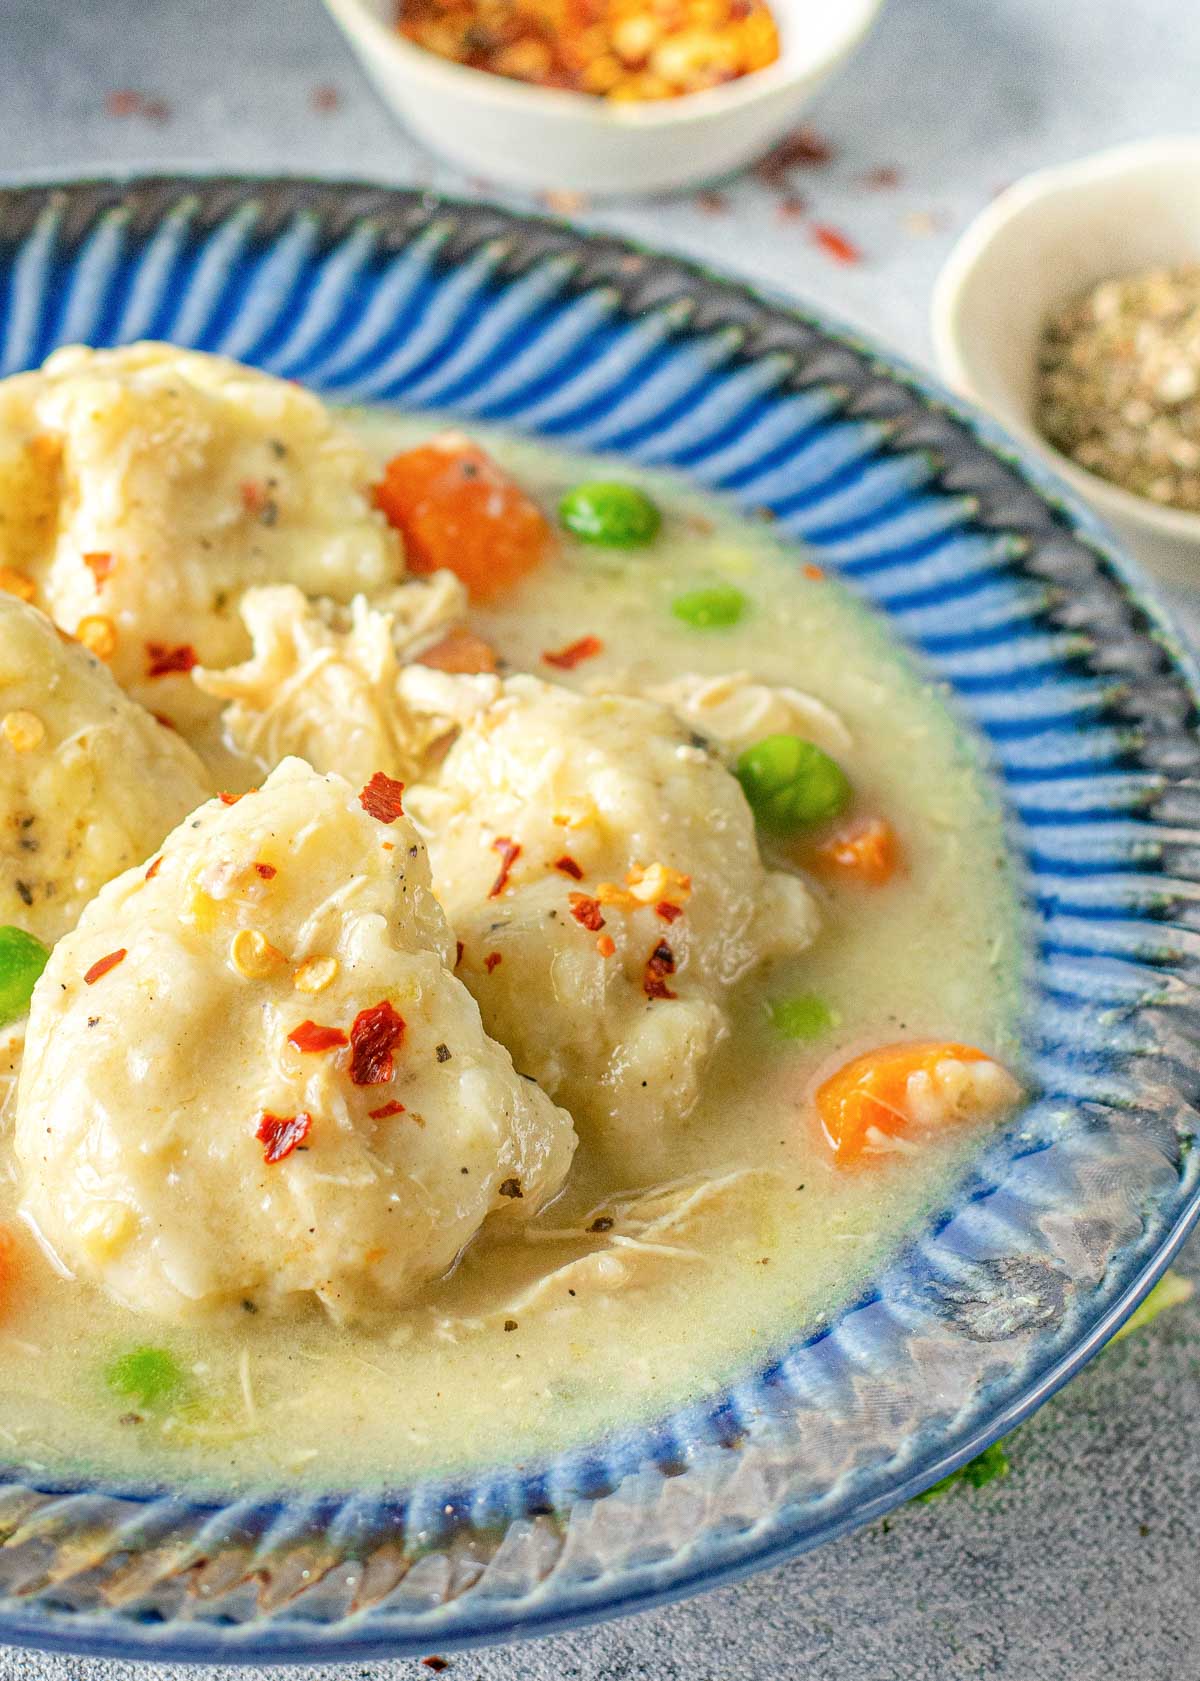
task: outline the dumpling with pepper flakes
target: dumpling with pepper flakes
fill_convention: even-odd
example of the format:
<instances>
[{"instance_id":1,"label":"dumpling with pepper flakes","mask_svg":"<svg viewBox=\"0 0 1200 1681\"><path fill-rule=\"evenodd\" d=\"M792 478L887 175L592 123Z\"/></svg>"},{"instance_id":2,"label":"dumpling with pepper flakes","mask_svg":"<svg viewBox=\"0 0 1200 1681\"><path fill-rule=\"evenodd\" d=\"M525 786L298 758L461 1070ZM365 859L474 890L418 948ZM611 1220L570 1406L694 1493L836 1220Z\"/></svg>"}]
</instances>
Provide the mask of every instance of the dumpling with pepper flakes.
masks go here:
<instances>
[{"instance_id":1,"label":"dumpling with pepper flakes","mask_svg":"<svg viewBox=\"0 0 1200 1681\"><path fill-rule=\"evenodd\" d=\"M109 664L121 687L188 733L216 715L220 703L198 690L188 675L194 665L226 666L246 657L251 647L237 610L240 595L249 585L288 580L307 593L342 601L388 588L404 571L401 540L373 505L374 464L352 434L310 391L223 358L150 342L113 350L61 349L40 370L0 381L0 487L13 514L0 525L0 585L26 593Z\"/></svg>"},{"instance_id":2,"label":"dumpling with pepper flakes","mask_svg":"<svg viewBox=\"0 0 1200 1681\"><path fill-rule=\"evenodd\" d=\"M74 925L84 907L104 883L132 865L145 860L167 832L212 792L200 760L175 732L156 721L117 687L108 671L80 646L65 639L44 614L8 595L0 594L0 924L19 926L49 945Z\"/></svg>"},{"instance_id":3,"label":"dumpling with pepper flakes","mask_svg":"<svg viewBox=\"0 0 1200 1681\"><path fill-rule=\"evenodd\" d=\"M463 949L458 970L479 1001L486 1027L574 1118L582 1136L635 1178L664 1168L673 1131L695 1102L709 1056L727 1030L726 995L738 978L769 957L797 955L813 942L819 921L814 901L800 879L763 868L752 815L736 779L664 706L629 696L584 694L518 675L503 682L502 696L465 722L435 781L410 790L412 812L428 838L434 885Z\"/></svg>"},{"instance_id":4,"label":"dumpling with pepper flakes","mask_svg":"<svg viewBox=\"0 0 1200 1681\"><path fill-rule=\"evenodd\" d=\"M111 882L55 951L34 995L15 1123L25 1214L65 1265L136 1311L181 1321L245 1302L279 1312L317 1301L338 1321L387 1312L446 1269L488 1218L521 1223L561 1187L575 1147L572 1123L484 1032L475 1000L450 971L455 942L430 888L426 852L400 807L399 784L377 775L362 789L287 759L256 792L207 803L170 835L154 861Z\"/></svg>"}]
</instances>

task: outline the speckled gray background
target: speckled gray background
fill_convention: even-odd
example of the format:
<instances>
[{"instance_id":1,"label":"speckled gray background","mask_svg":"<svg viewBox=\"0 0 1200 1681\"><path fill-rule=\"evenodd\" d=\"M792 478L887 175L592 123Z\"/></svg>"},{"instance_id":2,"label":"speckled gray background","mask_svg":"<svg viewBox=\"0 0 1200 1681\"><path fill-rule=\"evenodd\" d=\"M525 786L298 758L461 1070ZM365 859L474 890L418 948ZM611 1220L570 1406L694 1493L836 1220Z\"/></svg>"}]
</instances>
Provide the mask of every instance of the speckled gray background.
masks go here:
<instances>
[{"instance_id":1,"label":"speckled gray background","mask_svg":"<svg viewBox=\"0 0 1200 1681\"><path fill-rule=\"evenodd\" d=\"M1107 1352L1013 1438L1008 1481L914 1508L793 1564L667 1610L552 1640L452 1657L447 1681L1007 1681L1196 1681L1200 1676L1200 1444L1200 1309L1191 1303ZM998 189L1030 168L1144 134L1186 130L1200 123L1200 9L1193 0L890 0L875 35L809 116L838 152L828 167L798 171L785 189L753 178L717 185L711 195L579 209L578 218L685 250L803 295L928 360L928 290L958 230ZM367 87L316 0L0 0L0 170L8 175L179 166L365 175L463 190L469 184L410 143ZM41 1657L0 1648L0 1681L148 1681L142 1666ZM862 265L839 268L813 242L813 219L833 225L862 247ZM429 1676L416 1662L313 1671L340 1681ZM140 94L143 114L112 116L105 97L122 89ZM898 185L871 184L878 168L900 171ZM1200 1251L1193 1242L1183 1270L1200 1272Z\"/></svg>"}]
</instances>

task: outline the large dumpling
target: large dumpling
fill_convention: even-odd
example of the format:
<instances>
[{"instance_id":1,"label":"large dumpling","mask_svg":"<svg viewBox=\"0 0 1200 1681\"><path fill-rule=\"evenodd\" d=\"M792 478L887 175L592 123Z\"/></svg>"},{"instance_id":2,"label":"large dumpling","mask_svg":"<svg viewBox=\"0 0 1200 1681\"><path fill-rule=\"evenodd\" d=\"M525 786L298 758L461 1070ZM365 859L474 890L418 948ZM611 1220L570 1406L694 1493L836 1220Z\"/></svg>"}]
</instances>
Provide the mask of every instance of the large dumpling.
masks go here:
<instances>
[{"instance_id":1,"label":"large dumpling","mask_svg":"<svg viewBox=\"0 0 1200 1681\"><path fill-rule=\"evenodd\" d=\"M400 540L373 506L371 457L314 394L226 359L158 344L140 344L109 351L72 347L56 352L41 369L0 383L0 492L11 515L0 525L0 558L11 586L36 590L35 598L66 631L83 634L128 691L187 730L215 715L219 707L190 681L194 663L223 666L245 657L250 646L237 611L238 597L251 584L287 579L308 593L345 601L389 587L404 571Z\"/></svg>"},{"instance_id":2,"label":"large dumpling","mask_svg":"<svg viewBox=\"0 0 1200 1681\"><path fill-rule=\"evenodd\" d=\"M158 860L109 884L55 951L33 998L15 1125L26 1214L62 1261L134 1310L180 1320L242 1302L276 1310L317 1298L339 1320L389 1310L448 1268L487 1217L523 1221L560 1188L575 1145L570 1118L514 1069L508 1053L485 1036L474 1000L447 968L454 942L430 889L425 849L398 807L396 786L378 777L361 793L292 759L235 804L209 803L166 839Z\"/></svg>"},{"instance_id":3,"label":"large dumpling","mask_svg":"<svg viewBox=\"0 0 1200 1681\"><path fill-rule=\"evenodd\" d=\"M583 1136L633 1176L662 1170L673 1126L691 1111L710 1052L725 1034L727 989L765 957L803 952L817 933L817 908L800 880L762 867L752 816L736 780L663 706L632 697L581 694L525 676L506 680L501 697L465 723L433 784L411 789L411 808L428 837L434 885L463 948L458 970L480 1002L486 1026L557 1100L569 1107Z\"/></svg>"},{"instance_id":4,"label":"large dumpling","mask_svg":"<svg viewBox=\"0 0 1200 1681\"><path fill-rule=\"evenodd\" d=\"M122 693L109 674L83 647L65 640L45 615L8 595L0 596L0 923L20 926L50 944L73 926L84 906L107 880L148 857L166 833L211 792L200 761L182 739Z\"/></svg>"}]
</instances>

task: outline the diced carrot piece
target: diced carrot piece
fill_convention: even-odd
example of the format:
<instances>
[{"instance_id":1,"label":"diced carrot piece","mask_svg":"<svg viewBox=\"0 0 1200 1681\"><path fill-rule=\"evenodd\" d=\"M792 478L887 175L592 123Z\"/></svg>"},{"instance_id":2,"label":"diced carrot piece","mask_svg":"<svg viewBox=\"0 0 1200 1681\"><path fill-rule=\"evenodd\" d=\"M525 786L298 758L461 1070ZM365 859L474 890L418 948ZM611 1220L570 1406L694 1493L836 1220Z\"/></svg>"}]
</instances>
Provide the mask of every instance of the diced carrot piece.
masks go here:
<instances>
[{"instance_id":1,"label":"diced carrot piece","mask_svg":"<svg viewBox=\"0 0 1200 1681\"><path fill-rule=\"evenodd\" d=\"M839 1165L855 1165L872 1156L900 1148L911 1133L938 1129L945 1125L987 1118L1014 1106L1020 1090L1012 1076L980 1049L951 1042L920 1041L888 1045L858 1056L829 1077L815 1092L816 1109L825 1136Z\"/></svg>"},{"instance_id":2,"label":"diced carrot piece","mask_svg":"<svg viewBox=\"0 0 1200 1681\"><path fill-rule=\"evenodd\" d=\"M464 627L455 626L450 628L440 640L428 647L416 657L416 663L454 674L496 674L497 660L495 652L487 642Z\"/></svg>"},{"instance_id":3,"label":"diced carrot piece","mask_svg":"<svg viewBox=\"0 0 1200 1681\"><path fill-rule=\"evenodd\" d=\"M872 818L841 828L817 849L821 866L872 887L883 886L894 876L900 864L900 849L894 830L885 819Z\"/></svg>"},{"instance_id":4,"label":"diced carrot piece","mask_svg":"<svg viewBox=\"0 0 1200 1681\"><path fill-rule=\"evenodd\" d=\"M458 575L474 600L487 601L500 595L545 562L555 543L552 528L539 507L482 449L460 434L445 434L391 459L375 492L375 503L404 537L409 569L421 575L446 567Z\"/></svg>"}]
</instances>

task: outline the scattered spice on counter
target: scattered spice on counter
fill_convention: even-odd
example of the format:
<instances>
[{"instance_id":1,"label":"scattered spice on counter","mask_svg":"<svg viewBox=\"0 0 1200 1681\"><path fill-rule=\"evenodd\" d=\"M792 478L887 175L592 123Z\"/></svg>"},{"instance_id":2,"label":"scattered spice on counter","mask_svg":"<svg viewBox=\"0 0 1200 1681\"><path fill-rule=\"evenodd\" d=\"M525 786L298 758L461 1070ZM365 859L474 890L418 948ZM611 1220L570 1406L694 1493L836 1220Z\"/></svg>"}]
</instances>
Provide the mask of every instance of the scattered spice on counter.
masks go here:
<instances>
[{"instance_id":1,"label":"scattered spice on counter","mask_svg":"<svg viewBox=\"0 0 1200 1681\"><path fill-rule=\"evenodd\" d=\"M789 188L792 172L799 168L818 168L829 164L836 155L832 144L811 128L803 127L783 139L753 167L753 174L763 185L776 189Z\"/></svg>"},{"instance_id":2,"label":"scattered spice on counter","mask_svg":"<svg viewBox=\"0 0 1200 1681\"><path fill-rule=\"evenodd\" d=\"M1200 263L1106 280L1066 305L1046 322L1039 350L1036 423L1048 440L1081 466L1124 489L1158 503L1200 513Z\"/></svg>"},{"instance_id":3,"label":"scattered spice on counter","mask_svg":"<svg viewBox=\"0 0 1200 1681\"><path fill-rule=\"evenodd\" d=\"M105 100L105 111L110 117L121 118L140 116L149 121L162 123L168 120L171 114L171 108L165 100L155 97L149 97L134 89L118 89L109 93Z\"/></svg>"},{"instance_id":4,"label":"scattered spice on counter","mask_svg":"<svg viewBox=\"0 0 1200 1681\"><path fill-rule=\"evenodd\" d=\"M779 200L775 213L780 221L793 221L802 218L808 212L808 203L800 194L787 194Z\"/></svg>"},{"instance_id":5,"label":"scattered spice on counter","mask_svg":"<svg viewBox=\"0 0 1200 1681\"><path fill-rule=\"evenodd\" d=\"M812 224L812 235L818 246L835 261L848 266L862 262L862 254L859 248L846 236L838 230L826 224Z\"/></svg>"},{"instance_id":6,"label":"scattered spice on counter","mask_svg":"<svg viewBox=\"0 0 1200 1681\"><path fill-rule=\"evenodd\" d=\"M901 173L896 167L888 165L879 165L865 172L861 177L862 185L869 189L877 191L897 189L901 184L902 178Z\"/></svg>"},{"instance_id":7,"label":"scattered spice on counter","mask_svg":"<svg viewBox=\"0 0 1200 1681\"><path fill-rule=\"evenodd\" d=\"M695 203L698 209L708 215L720 215L728 212L728 199L725 194L714 191L701 191L695 195Z\"/></svg>"},{"instance_id":8,"label":"scattered spice on counter","mask_svg":"<svg viewBox=\"0 0 1200 1681\"><path fill-rule=\"evenodd\" d=\"M776 23L765 0L674 0L670 6L647 7L642 0L590 0L587 6L564 6L560 0L404 0L395 27L411 42L442 57L495 75L617 101L659 101L721 85L766 67L778 59L780 48Z\"/></svg>"},{"instance_id":9,"label":"scattered spice on counter","mask_svg":"<svg viewBox=\"0 0 1200 1681\"><path fill-rule=\"evenodd\" d=\"M341 103L341 97L337 88L331 84L322 84L313 88L310 97L310 104L314 110L325 114L330 113L338 109Z\"/></svg>"}]
</instances>

